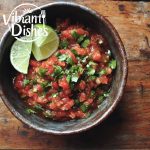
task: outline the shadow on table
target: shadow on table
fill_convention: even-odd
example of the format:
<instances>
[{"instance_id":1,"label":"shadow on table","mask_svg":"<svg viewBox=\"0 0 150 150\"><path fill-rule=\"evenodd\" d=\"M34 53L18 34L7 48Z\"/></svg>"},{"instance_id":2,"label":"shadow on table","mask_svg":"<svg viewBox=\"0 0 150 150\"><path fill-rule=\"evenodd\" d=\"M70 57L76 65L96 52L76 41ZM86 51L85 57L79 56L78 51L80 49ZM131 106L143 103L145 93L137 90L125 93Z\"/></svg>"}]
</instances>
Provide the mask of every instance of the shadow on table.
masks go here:
<instances>
[{"instance_id":1,"label":"shadow on table","mask_svg":"<svg viewBox=\"0 0 150 150\"><path fill-rule=\"evenodd\" d=\"M120 103L113 113L102 123L99 125L85 132L73 135L65 135L60 136L50 135L38 132L39 131L35 131L35 135L33 135L31 139L33 140L37 140L37 142L42 140L43 142L44 147L47 147L52 148L65 150L65 149L69 150L74 149L92 149L90 150L101 148L111 148L116 147L117 141L119 141L120 133L119 133L121 130L123 122L123 116L124 116L122 108Z\"/></svg>"}]
</instances>

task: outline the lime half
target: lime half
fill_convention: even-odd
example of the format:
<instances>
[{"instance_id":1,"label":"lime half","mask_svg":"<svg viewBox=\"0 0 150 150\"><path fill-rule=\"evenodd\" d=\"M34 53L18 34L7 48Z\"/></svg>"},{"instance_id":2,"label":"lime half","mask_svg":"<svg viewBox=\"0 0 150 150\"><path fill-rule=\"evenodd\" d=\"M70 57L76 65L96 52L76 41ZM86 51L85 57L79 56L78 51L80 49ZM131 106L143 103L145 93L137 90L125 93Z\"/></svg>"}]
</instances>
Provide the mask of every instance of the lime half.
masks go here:
<instances>
[{"instance_id":1,"label":"lime half","mask_svg":"<svg viewBox=\"0 0 150 150\"><path fill-rule=\"evenodd\" d=\"M59 43L59 38L57 34L50 26L41 24L38 24L34 25L34 37L35 41L33 43L32 52L37 61L40 61L46 59L54 52L58 49Z\"/></svg>"},{"instance_id":2,"label":"lime half","mask_svg":"<svg viewBox=\"0 0 150 150\"><path fill-rule=\"evenodd\" d=\"M25 41L26 40L27 42L23 42L19 40L16 40L12 46L11 49L10 55L10 59L11 63L16 70L22 73L27 74L28 71L29 61L32 49L32 42L28 42L29 41L31 40L31 37L27 37L28 36L24 37L21 37L21 39Z\"/></svg>"}]
</instances>

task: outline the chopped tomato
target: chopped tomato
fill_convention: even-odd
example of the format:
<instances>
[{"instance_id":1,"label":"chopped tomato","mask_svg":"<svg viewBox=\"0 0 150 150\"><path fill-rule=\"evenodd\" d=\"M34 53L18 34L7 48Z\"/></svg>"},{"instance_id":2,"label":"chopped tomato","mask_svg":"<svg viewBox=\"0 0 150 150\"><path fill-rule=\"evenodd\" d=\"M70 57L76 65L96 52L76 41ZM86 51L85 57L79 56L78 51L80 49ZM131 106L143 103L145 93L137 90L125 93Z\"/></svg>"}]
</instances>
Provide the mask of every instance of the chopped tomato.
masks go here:
<instances>
[{"instance_id":1,"label":"chopped tomato","mask_svg":"<svg viewBox=\"0 0 150 150\"><path fill-rule=\"evenodd\" d=\"M59 80L59 86L63 88L63 90L68 90L70 88L68 83L66 79L67 78L63 78Z\"/></svg>"},{"instance_id":2,"label":"chopped tomato","mask_svg":"<svg viewBox=\"0 0 150 150\"><path fill-rule=\"evenodd\" d=\"M92 57L93 60L97 62L100 62L101 60L101 55L99 51L95 51L97 52L93 52Z\"/></svg>"},{"instance_id":3,"label":"chopped tomato","mask_svg":"<svg viewBox=\"0 0 150 150\"><path fill-rule=\"evenodd\" d=\"M82 90L84 90L86 86L86 85L85 81L82 80L79 84L79 88Z\"/></svg>"}]
</instances>

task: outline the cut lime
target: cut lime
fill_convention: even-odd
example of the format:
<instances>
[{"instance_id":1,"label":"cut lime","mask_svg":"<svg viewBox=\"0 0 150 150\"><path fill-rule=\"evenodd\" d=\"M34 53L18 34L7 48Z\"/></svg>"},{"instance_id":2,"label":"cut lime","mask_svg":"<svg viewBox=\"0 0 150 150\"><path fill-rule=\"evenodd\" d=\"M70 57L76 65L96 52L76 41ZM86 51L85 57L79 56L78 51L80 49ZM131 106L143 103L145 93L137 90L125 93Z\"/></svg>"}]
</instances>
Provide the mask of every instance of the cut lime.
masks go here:
<instances>
[{"instance_id":1,"label":"cut lime","mask_svg":"<svg viewBox=\"0 0 150 150\"><path fill-rule=\"evenodd\" d=\"M10 57L10 59L11 63L16 70L22 73L27 74L28 70L29 62L30 57L32 48L32 42L28 42L29 41L31 41L31 37L29 37L25 36L27 37L22 37L21 40L24 40L22 41L18 40L17 39L14 43L11 48ZM25 41L26 40L27 42L22 42Z\"/></svg>"},{"instance_id":2,"label":"cut lime","mask_svg":"<svg viewBox=\"0 0 150 150\"><path fill-rule=\"evenodd\" d=\"M41 24L37 24L35 25L34 26L34 37L35 41L34 39L32 50L33 54L37 61L43 60L48 58L51 54L57 50L59 45L59 38L57 34L50 26Z\"/></svg>"}]
</instances>

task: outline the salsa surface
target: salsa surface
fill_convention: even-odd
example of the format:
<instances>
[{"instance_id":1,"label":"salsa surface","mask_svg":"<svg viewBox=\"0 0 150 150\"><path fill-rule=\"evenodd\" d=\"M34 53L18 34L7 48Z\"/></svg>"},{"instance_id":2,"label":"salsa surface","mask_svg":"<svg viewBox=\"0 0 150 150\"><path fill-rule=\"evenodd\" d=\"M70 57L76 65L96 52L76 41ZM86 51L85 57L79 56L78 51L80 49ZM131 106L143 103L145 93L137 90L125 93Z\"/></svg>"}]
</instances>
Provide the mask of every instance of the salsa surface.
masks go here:
<instances>
[{"instance_id":1,"label":"salsa surface","mask_svg":"<svg viewBox=\"0 0 150 150\"><path fill-rule=\"evenodd\" d=\"M61 121L75 119L85 118L89 116L102 102L109 94L111 86L113 71L116 67L116 60L114 60L108 46L107 42L103 36L94 32L94 31L90 29L85 27L81 24L71 24L68 19L65 20L58 20L56 24L56 30L59 36L60 40L59 48L51 57L46 60L42 61L36 61L35 59L31 59L30 62L29 70L27 75L20 73L17 74L14 81L14 87L27 105L26 113L30 114L34 113L44 117L52 119Z\"/></svg>"}]
</instances>

